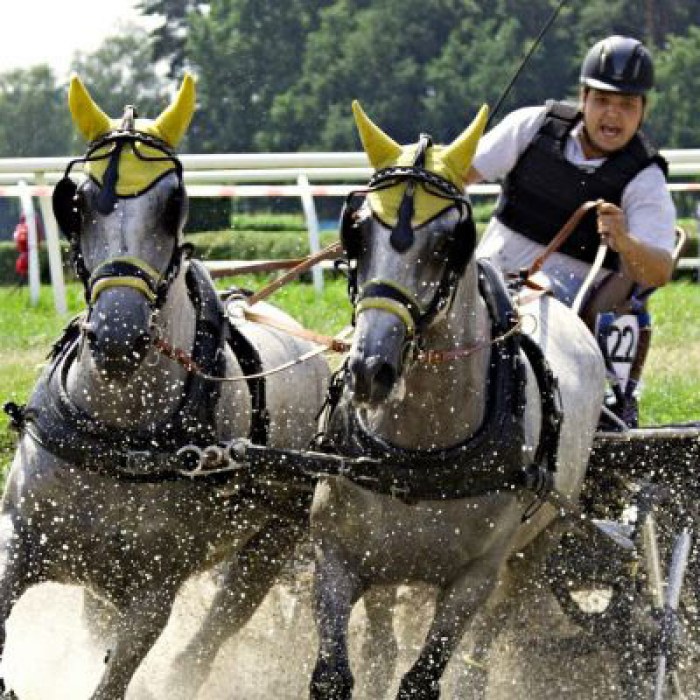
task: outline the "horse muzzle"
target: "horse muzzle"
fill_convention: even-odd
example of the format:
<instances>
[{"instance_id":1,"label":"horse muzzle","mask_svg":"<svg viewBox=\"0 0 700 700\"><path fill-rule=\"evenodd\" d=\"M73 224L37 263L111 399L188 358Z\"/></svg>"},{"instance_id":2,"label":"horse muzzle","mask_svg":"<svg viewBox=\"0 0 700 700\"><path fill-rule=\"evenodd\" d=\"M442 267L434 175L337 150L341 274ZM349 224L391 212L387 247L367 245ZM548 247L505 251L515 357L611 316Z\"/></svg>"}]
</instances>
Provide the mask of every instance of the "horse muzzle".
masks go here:
<instances>
[{"instance_id":1,"label":"horse muzzle","mask_svg":"<svg viewBox=\"0 0 700 700\"><path fill-rule=\"evenodd\" d=\"M103 293L91 308L87 322L82 326L95 366L105 380L121 383L127 382L140 367L148 352L151 342L151 323L152 309L145 298L137 291L129 288L113 288Z\"/></svg>"},{"instance_id":2,"label":"horse muzzle","mask_svg":"<svg viewBox=\"0 0 700 700\"><path fill-rule=\"evenodd\" d=\"M413 346L403 324L396 317L377 310L367 310L358 318L354 344L349 355L347 367L347 382L352 394L353 401L357 404L378 405L389 399L404 371L407 359Z\"/></svg>"}]
</instances>

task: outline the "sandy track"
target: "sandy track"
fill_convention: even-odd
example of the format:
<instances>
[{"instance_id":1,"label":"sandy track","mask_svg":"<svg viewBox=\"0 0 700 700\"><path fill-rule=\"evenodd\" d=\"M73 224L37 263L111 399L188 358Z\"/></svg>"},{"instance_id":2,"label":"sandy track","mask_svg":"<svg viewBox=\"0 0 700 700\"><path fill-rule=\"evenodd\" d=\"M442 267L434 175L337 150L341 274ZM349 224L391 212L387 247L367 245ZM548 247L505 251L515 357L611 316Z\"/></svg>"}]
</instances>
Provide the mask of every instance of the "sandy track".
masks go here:
<instances>
[{"instance_id":1,"label":"sandy track","mask_svg":"<svg viewBox=\"0 0 700 700\"><path fill-rule=\"evenodd\" d=\"M314 660L316 641L310 607L310 589L306 576L293 585L276 586L241 635L224 645L209 680L198 695L196 700L297 700L307 697L307 686ZM22 700L80 700L88 698L100 672L104 650L91 647L88 634L81 621L81 594L77 588L48 584L31 590L20 602L11 616L5 665L8 679ZM577 632L568 624L549 595L544 595L537 605L527 608L531 612L517 616L498 640L491 666L489 700L573 699L606 700L621 697L616 686L616 668L604 654L578 654L564 642ZM174 656L183 647L203 613L214 588L211 578L204 576L188 585L178 602L169 625L132 684L127 700L163 700L169 696L164 682ZM408 591L399 600L394 624L400 639L399 670L406 671L417 652L429 618L432 603L422 594L415 599ZM448 669L443 698L469 698L469 693L461 684L462 651ZM358 605L351 621L353 658L357 658L365 624L364 609ZM370 698L360 673L356 672L356 699L363 700ZM388 697L393 699L399 676L395 676Z\"/></svg>"}]
</instances>

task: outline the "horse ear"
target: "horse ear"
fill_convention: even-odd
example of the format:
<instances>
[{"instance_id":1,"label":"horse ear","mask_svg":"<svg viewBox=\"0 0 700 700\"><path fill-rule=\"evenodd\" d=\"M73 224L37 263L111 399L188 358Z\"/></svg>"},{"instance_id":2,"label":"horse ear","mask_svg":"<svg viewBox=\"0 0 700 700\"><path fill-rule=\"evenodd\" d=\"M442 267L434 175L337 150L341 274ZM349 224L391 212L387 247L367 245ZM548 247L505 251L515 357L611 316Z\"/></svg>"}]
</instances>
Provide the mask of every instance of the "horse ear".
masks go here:
<instances>
[{"instance_id":1,"label":"horse ear","mask_svg":"<svg viewBox=\"0 0 700 700\"><path fill-rule=\"evenodd\" d=\"M442 151L442 157L453 172L460 174L463 180L465 178L474 156L478 142L482 135L486 125L489 110L487 105L483 105L475 118L467 129Z\"/></svg>"},{"instance_id":2,"label":"horse ear","mask_svg":"<svg viewBox=\"0 0 700 700\"><path fill-rule=\"evenodd\" d=\"M179 90L175 98L169 107L165 109L155 121L154 126L157 133L165 142L175 148L186 132L195 109L195 81L191 74L186 73Z\"/></svg>"},{"instance_id":3,"label":"horse ear","mask_svg":"<svg viewBox=\"0 0 700 700\"><path fill-rule=\"evenodd\" d=\"M398 159L402 152L402 147L387 135L368 118L356 99L352 104L355 121L363 146L372 166L376 169L382 168Z\"/></svg>"},{"instance_id":4,"label":"horse ear","mask_svg":"<svg viewBox=\"0 0 700 700\"><path fill-rule=\"evenodd\" d=\"M78 76L74 74L71 76L68 99L70 112L74 123L85 139L90 142L110 130L110 119L94 101Z\"/></svg>"}]
</instances>

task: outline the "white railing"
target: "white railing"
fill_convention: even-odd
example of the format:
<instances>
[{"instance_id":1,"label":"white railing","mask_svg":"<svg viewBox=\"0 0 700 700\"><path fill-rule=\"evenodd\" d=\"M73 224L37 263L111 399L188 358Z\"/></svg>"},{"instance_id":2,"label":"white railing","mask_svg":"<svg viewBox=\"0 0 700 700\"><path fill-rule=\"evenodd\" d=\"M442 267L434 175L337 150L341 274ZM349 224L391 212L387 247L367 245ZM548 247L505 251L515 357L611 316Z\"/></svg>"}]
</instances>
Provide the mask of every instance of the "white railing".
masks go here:
<instances>
[{"instance_id":1,"label":"white railing","mask_svg":"<svg viewBox=\"0 0 700 700\"><path fill-rule=\"evenodd\" d=\"M310 252L317 252L319 235L313 197L322 196L345 196L360 183L367 181L372 172L364 152L329 152L321 153L184 154L180 156L184 170L184 177L189 197L297 197L301 199L308 229ZM35 260L37 240L34 214L31 208L31 196L37 197L45 227L55 305L58 313L65 313L66 305L57 226L53 216L51 201L53 186L61 177L72 157L49 157L45 158L0 158L0 196L20 197L30 230L29 241L30 261ZM669 162L671 177L700 175L700 149L670 149L661 151ZM470 187L469 194L495 196L500 190L498 185L481 184ZM670 182L670 191L700 191L700 183ZM30 273L31 299L38 297L38 274ZM314 275L314 282L318 290L322 285L322 278L319 270Z\"/></svg>"}]
</instances>

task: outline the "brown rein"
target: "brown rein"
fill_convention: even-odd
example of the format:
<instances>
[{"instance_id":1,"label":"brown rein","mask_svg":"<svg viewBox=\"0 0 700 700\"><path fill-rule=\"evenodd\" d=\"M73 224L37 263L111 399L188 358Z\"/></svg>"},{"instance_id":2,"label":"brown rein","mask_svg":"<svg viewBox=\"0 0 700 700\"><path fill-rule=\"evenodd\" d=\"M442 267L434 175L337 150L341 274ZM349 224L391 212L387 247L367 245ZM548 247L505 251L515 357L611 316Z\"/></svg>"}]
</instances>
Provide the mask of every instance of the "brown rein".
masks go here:
<instances>
[{"instance_id":1,"label":"brown rein","mask_svg":"<svg viewBox=\"0 0 700 700\"><path fill-rule=\"evenodd\" d=\"M534 261L526 273L526 279L539 272L547 258L561 246L573 232L584 215L593 208L598 206L604 201L599 199L585 202L580 205L542 252Z\"/></svg>"},{"instance_id":2,"label":"brown rein","mask_svg":"<svg viewBox=\"0 0 700 700\"><path fill-rule=\"evenodd\" d=\"M161 337L156 337L152 343L158 352L181 365L189 372L196 373L208 380L221 382L238 381L266 376L294 366L328 350L341 354L349 351L352 344L341 338L324 335L299 326L287 324L280 320L252 310L254 304L265 299L282 287L322 261L334 258L342 251L342 244L337 241L317 253L300 259L269 261L236 268L236 272L259 272L286 269L286 272L251 296L239 307L241 316L248 321L271 327L289 334L312 342L320 346L296 359L258 375L228 378L208 375L182 350L173 346ZM593 208L598 206L602 200L583 202L523 275L523 283L543 294L547 291L531 279L542 267L547 258L560 247L573 232L583 216ZM416 361L432 365L461 359L504 340L522 329L522 317L519 317L514 326L505 333L493 339L469 346L442 350L426 350L416 354ZM220 275L227 271L218 271Z\"/></svg>"}]
</instances>

